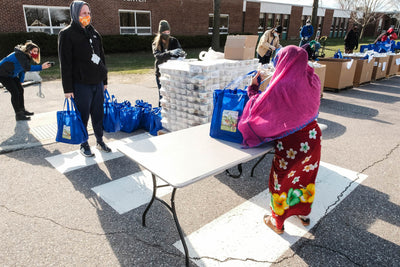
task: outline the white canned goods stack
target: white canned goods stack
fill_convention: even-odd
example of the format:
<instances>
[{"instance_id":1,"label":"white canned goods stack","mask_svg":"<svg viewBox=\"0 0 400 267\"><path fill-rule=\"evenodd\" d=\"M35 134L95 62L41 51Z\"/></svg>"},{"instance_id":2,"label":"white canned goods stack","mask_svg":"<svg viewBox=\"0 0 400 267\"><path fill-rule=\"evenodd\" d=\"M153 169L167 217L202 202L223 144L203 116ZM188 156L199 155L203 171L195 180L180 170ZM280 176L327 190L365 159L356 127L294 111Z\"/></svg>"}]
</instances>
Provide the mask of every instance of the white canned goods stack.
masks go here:
<instances>
[{"instance_id":1,"label":"white canned goods stack","mask_svg":"<svg viewBox=\"0 0 400 267\"><path fill-rule=\"evenodd\" d=\"M163 97L161 101L162 111L162 123L164 128L170 131L175 131L210 122L212 117L213 105L213 91L217 89L222 89L233 80L253 70L256 70L258 66L258 60L230 60L220 59L218 60L203 61L183 60L170 60L165 63L159 65L161 75L160 79L161 85L160 93ZM238 88L244 89L248 84L248 80L246 84L240 84Z\"/></svg>"}]
</instances>

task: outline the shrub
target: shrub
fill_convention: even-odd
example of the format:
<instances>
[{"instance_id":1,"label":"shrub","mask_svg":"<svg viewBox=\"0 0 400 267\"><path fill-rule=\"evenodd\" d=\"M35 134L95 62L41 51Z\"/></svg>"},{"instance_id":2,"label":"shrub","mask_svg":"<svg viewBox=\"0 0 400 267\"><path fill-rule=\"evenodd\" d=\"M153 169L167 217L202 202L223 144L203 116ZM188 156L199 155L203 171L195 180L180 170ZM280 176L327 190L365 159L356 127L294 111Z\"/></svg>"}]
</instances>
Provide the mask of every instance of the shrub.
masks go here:
<instances>
[{"instance_id":1,"label":"shrub","mask_svg":"<svg viewBox=\"0 0 400 267\"><path fill-rule=\"evenodd\" d=\"M58 35L50 35L46 33L38 32L21 32L19 33L0 33L0 59L6 56L13 51L15 46L19 44L24 44L27 40L31 40L40 47L42 56L58 56L58 52L57 43ZM103 45L106 54L113 53L129 53L143 51L151 51L151 47L154 36L124 35L103 35ZM199 36L176 36L184 49L197 48L202 48L211 47L212 39L212 35L203 35ZM226 35L220 35L220 46L223 47L226 40Z\"/></svg>"},{"instance_id":2,"label":"shrub","mask_svg":"<svg viewBox=\"0 0 400 267\"><path fill-rule=\"evenodd\" d=\"M36 44L40 47L42 56L57 56L57 35L50 35L45 33L29 32L30 33L22 32L18 33L0 33L0 59L6 56L10 53L14 51L14 47L19 44L24 44L28 40L30 40Z\"/></svg>"}]
</instances>

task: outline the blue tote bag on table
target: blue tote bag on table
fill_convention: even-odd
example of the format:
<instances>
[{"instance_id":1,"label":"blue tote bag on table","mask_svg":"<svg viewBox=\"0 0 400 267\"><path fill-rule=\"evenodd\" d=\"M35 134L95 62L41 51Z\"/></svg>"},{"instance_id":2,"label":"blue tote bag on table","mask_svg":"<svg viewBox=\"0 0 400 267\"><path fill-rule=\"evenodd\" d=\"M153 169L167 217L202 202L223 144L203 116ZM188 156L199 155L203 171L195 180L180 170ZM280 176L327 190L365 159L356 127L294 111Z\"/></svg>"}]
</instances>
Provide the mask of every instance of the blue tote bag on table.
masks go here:
<instances>
[{"instance_id":1,"label":"blue tote bag on table","mask_svg":"<svg viewBox=\"0 0 400 267\"><path fill-rule=\"evenodd\" d=\"M116 101L112 100L109 95L107 88L104 92L104 102L103 107L104 109L103 126L104 131L109 132L116 132L120 130L120 117L119 112L116 106Z\"/></svg>"},{"instance_id":2,"label":"blue tote bag on table","mask_svg":"<svg viewBox=\"0 0 400 267\"><path fill-rule=\"evenodd\" d=\"M237 143L242 143L243 139L242 135L238 129L238 123L243 112L243 110L249 98L246 90L236 89L226 89L240 82L247 77L256 73L256 71L252 71L228 84L223 90L215 90L213 96L213 112L210 130L210 136L214 138Z\"/></svg>"},{"instance_id":3,"label":"blue tote bag on table","mask_svg":"<svg viewBox=\"0 0 400 267\"><path fill-rule=\"evenodd\" d=\"M64 106L63 111L57 111L57 130L56 141L71 144L80 144L86 142L88 139L88 134L86 128L83 124L80 114L76 107L74 100L70 97L70 101L67 97L64 102ZM64 107L67 106L67 109Z\"/></svg>"}]
</instances>

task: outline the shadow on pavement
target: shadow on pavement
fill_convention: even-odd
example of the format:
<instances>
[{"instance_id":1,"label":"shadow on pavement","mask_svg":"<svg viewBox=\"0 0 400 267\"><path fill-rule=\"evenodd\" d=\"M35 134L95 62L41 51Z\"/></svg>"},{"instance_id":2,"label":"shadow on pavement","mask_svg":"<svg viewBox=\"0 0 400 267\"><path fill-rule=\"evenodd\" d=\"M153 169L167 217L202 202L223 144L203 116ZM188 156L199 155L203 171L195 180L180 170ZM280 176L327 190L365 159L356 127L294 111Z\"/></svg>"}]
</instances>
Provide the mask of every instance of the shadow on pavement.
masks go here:
<instances>
[{"instance_id":1,"label":"shadow on pavement","mask_svg":"<svg viewBox=\"0 0 400 267\"><path fill-rule=\"evenodd\" d=\"M93 187L133 174L141 170L138 165L126 157L121 157L116 159L107 161L101 164L96 164L77 170L66 173L65 176L72 184L76 190L83 194L88 201L93 205L97 212L98 218L109 244L118 260L122 266L150 266L156 262L165 264L165 266L183 266L185 261L184 255L172 245L180 239L172 217L168 210L161 204L157 201L154 202L146 217L147 227L143 227L141 223L142 214L146 206L144 205L123 214L119 214L92 190ZM163 197L167 199L170 195ZM90 173L90 178L86 175Z\"/></svg>"},{"instance_id":2,"label":"shadow on pavement","mask_svg":"<svg viewBox=\"0 0 400 267\"><path fill-rule=\"evenodd\" d=\"M321 123L327 125L327 129L323 130L322 135L323 140L326 140L333 139L342 135L346 132L346 127L336 122L324 119L320 117L318 119L318 123Z\"/></svg>"},{"instance_id":3,"label":"shadow on pavement","mask_svg":"<svg viewBox=\"0 0 400 267\"><path fill-rule=\"evenodd\" d=\"M382 123L391 124L391 123L381 120L373 118L379 114L379 111L376 109L370 108L358 105L346 103L339 101L323 98L321 100L320 111L340 116L353 118L366 120L370 120Z\"/></svg>"},{"instance_id":4,"label":"shadow on pavement","mask_svg":"<svg viewBox=\"0 0 400 267\"><path fill-rule=\"evenodd\" d=\"M299 257L309 266L320 266L321 262L325 266L398 266L400 261L400 246L395 243L399 241L399 233L400 223L399 219L400 207L392 202L387 194L381 192L361 184L335 208L338 212L329 212L311 231L313 238L301 238L292 248L291 254L295 254ZM285 258L292 258L287 254L278 260L283 263Z\"/></svg>"}]
</instances>

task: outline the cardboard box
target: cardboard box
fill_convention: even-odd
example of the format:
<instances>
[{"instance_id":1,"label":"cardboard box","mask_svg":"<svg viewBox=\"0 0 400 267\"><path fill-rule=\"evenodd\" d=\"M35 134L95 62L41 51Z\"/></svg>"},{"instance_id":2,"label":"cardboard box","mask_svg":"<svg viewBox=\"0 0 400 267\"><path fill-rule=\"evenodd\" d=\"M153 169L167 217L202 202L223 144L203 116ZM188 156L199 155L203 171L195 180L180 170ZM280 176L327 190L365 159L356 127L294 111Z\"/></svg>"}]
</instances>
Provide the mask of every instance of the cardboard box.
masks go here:
<instances>
[{"instance_id":1,"label":"cardboard box","mask_svg":"<svg viewBox=\"0 0 400 267\"><path fill-rule=\"evenodd\" d=\"M386 76L387 69L388 67L388 63L389 57L387 56L380 57L374 56L375 59L373 71L371 79L373 81L387 77Z\"/></svg>"},{"instance_id":2,"label":"cardboard box","mask_svg":"<svg viewBox=\"0 0 400 267\"><path fill-rule=\"evenodd\" d=\"M389 55L388 65L387 74L386 72L386 77L393 76L391 75L396 75L399 69L400 63L400 54L395 54L397 55Z\"/></svg>"},{"instance_id":3,"label":"cardboard box","mask_svg":"<svg viewBox=\"0 0 400 267\"><path fill-rule=\"evenodd\" d=\"M240 60L251 59L255 58L255 52L256 44L258 39L258 35L228 35L224 49L224 58L227 59Z\"/></svg>"},{"instance_id":4,"label":"cardboard box","mask_svg":"<svg viewBox=\"0 0 400 267\"><path fill-rule=\"evenodd\" d=\"M326 73L326 65L320 64L320 67L314 67L314 71L316 75L317 74L320 80L321 84L321 94L320 92L321 97L323 96L323 92L325 79Z\"/></svg>"},{"instance_id":5,"label":"cardboard box","mask_svg":"<svg viewBox=\"0 0 400 267\"><path fill-rule=\"evenodd\" d=\"M356 62L356 68L353 83L354 86L358 86L363 83L370 82L371 80L372 75L375 61L374 58L370 59L365 59L358 57L352 57Z\"/></svg>"},{"instance_id":6,"label":"cardboard box","mask_svg":"<svg viewBox=\"0 0 400 267\"><path fill-rule=\"evenodd\" d=\"M326 71L324 85L325 89L342 89L346 88L353 87L353 83L356 67L356 62L352 59L346 59L324 58L320 58L319 61L320 64L326 65Z\"/></svg>"}]
</instances>

